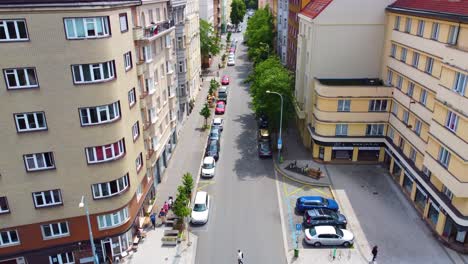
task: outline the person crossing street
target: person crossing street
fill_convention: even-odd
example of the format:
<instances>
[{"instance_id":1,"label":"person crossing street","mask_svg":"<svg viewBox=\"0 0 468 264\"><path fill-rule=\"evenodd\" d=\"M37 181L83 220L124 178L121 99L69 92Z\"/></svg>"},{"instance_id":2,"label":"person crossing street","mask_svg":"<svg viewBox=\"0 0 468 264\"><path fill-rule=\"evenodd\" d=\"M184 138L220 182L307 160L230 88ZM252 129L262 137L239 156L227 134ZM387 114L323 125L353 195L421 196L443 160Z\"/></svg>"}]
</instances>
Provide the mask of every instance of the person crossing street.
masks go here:
<instances>
[{"instance_id":1,"label":"person crossing street","mask_svg":"<svg viewBox=\"0 0 468 264\"><path fill-rule=\"evenodd\" d=\"M243 252L239 249L237 253L238 263L239 264L245 264L243 263L244 255L243 257Z\"/></svg>"}]
</instances>

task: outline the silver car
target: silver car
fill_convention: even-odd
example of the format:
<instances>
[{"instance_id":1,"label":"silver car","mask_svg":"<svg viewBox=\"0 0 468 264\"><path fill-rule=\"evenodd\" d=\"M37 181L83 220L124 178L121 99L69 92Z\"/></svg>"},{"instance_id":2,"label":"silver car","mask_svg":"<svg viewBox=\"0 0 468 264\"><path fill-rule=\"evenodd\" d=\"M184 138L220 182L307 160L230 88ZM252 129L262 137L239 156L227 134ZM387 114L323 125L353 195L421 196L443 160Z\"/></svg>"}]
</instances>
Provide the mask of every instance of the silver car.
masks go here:
<instances>
[{"instance_id":1,"label":"silver car","mask_svg":"<svg viewBox=\"0 0 468 264\"><path fill-rule=\"evenodd\" d=\"M350 231L336 227L332 226L316 226L309 229L305 229L304 241L308 244L312 245L316 247L319 247L323 245L330 246L339 246L343 245L343 246L347 247L351 246L354 242L354 235Z\"/></svg>"}]
</instances>

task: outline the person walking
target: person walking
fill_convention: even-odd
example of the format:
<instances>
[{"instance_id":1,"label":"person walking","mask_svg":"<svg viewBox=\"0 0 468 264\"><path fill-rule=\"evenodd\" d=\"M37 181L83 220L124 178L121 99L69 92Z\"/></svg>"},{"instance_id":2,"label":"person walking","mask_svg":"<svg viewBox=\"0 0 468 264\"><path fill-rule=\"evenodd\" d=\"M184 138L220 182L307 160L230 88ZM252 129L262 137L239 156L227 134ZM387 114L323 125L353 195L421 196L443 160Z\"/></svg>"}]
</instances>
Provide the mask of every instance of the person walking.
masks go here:
<instances>
[{"instance_id":1,"label":"person walking","mask_svg":"<svg viewBox=\"0 0 468 264\"><path fill-rule=\"evenodd\" d=\"M237 255L238 260L238 264L244 264L243 261L244 255L243 257L243 252L239 249L237 254L238 256Z\"/></svg>"},{"instance_id":2,"label":"person walking","mask_svg":"<svg viewBox=\"0 0 468 264\"><path fill-rule=\"evenodd\" d=\"M150 219L152 224L153 230L155 229L156 225L156 217L154 212L150 215Z\"/></svg>"},{"instance_id":3,"label":"person walking","mask_svg":"<svg viewBox=\"0 0 468 264\"><path fill-rule=\"evenodd\" d=\"M373 254L372 262L374 262L376 258L378 251L378 247L376 246L374 246L372 250L372 256Z\"/></svg>"}]
</instances>

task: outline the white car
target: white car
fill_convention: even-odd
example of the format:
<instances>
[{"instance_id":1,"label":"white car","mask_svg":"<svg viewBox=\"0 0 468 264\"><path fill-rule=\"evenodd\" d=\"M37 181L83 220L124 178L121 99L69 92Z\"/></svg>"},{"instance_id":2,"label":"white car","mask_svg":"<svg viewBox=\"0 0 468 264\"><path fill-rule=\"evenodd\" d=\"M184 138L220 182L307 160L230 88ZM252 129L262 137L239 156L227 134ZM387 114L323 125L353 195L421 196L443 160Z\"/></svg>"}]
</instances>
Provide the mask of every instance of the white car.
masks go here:
<instances>
[{"instance_id":1,"label":"white car","mask_svg":"<svg viewBox=\"0 0 468 264\"><path fill-rule=\"evenodd\" d=\"M207 223L209 217L210 201L210 196L206 193L208 192L199 191L196 195L193 209L191 213L191 222L194 224L203 224Z\"/></svg>"},{"instance_id":2,"label":"white car","mask_svg":"<svg viewBox=\"0 0 468 264\"><path fill-rule=\"evenodd\" d=\"M229 57L231 58L228 58L227 65L230 66L235 66L235 59L233 57Z\"/></svg>"},{"instance_id":3,"label":"white car","mask_svg":"<svg viewBox=\"0 0 468 264\"><path fill-rule=\"evenodd\" d=\"M223 131L223 127L224 123L223 118L214 118L213 121L212 126L217 128L221 131Z\"/></svg>"},{"instance_id":4,"label":"white car","mask_svg":"<svg viewBox=\"0 0 468 264\"><path fill-rule=\"evenodd\" d=\"M315 247L319 247L323 245L330 246L335 246L342 245L346 247L351 246L354 242L354 235L350 231L333 226L316 226L309 229L305 229L305 234L304 239L307 244L314 245Z\"/></svg>"},{"instance_id":5,"label":"white car","mask_svg":"<svg viewBox=\"0 0 468 264\"><path fill-rule=\"evenodd\" d=\"M201 176L204 177L214 177L215 173L216 165L215 159L213 157L209 156L204 158L202 167L201 172Z\"/></svg>"}]
</instances>

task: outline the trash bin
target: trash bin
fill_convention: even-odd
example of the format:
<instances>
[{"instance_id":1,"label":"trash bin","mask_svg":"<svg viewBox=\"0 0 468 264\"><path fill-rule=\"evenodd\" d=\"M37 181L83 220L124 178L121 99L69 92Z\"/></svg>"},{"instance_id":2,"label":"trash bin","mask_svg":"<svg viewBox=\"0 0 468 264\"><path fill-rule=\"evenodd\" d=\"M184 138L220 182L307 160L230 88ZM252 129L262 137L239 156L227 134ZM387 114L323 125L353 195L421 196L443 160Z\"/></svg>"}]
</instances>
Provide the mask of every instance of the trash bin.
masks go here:
<instances>
[{"instance_id":1,"label":"trash bin","mask_svg":"<svg viewBox=\"0 0 468 264\"><path fill-rule=\"evenodd\" d=\"M294 257L297 258L298 258L299 254L299 249L297 248L295 249L294 250Z\"/></svg>"}]
</instances>

